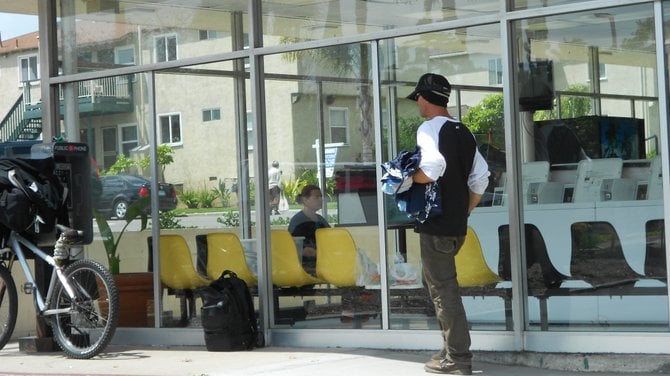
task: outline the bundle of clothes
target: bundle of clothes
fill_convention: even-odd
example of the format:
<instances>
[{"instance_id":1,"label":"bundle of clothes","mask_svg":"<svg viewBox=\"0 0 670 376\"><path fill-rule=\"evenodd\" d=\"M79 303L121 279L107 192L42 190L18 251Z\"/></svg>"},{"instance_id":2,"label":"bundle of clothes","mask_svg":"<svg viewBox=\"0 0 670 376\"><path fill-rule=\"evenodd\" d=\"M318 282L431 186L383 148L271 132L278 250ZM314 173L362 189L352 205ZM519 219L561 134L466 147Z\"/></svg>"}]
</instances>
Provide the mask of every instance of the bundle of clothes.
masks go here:
<instances>
[{"instance_id":1,"label":"bundle of clothes","mask_svg":"<svg viewBox=\"0 0 670 376\"><path fill-rule=\"evenodd\" d=\"M412 175L418 171L421 159L421 153L418 145L414 151L401 151L393 160L386 162L381 165L384 173L381 179L382 190L385 194L393 195L398 209L402 212L407 213L408 217L415 219L421 223L425 222L428 218L441 214L441 198L439 188L436 182L426 183L414 183Z\"/></svg>"}]
</instances>

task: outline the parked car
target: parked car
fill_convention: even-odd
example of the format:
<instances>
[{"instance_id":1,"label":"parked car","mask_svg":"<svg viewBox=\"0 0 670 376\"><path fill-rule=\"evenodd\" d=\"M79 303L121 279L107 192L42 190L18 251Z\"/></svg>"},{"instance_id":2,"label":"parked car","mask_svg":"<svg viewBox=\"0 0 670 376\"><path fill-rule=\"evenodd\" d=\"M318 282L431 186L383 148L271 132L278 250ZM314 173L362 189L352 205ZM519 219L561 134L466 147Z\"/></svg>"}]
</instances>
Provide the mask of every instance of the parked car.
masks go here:
<instances>
[{"instance_id":1,"label":"parked car","mask_svg":"<svg viewBox=\"0 0 670 376\"><path fill-rule=\"evenodd\" d=\"M100 179L102 190L100 197L94 204L97 210L111 218L114 217L120 219L124 218L130 204L143 197L149 196L150 192L151 184L149 180L141 176L126 174L113 175L101 176ZM159 183L159 211L167 211L175 209L177 205L177 196L173 185L168 183ZM149 212L150 208L146 210Z\"/></svg>"}]
</instances>

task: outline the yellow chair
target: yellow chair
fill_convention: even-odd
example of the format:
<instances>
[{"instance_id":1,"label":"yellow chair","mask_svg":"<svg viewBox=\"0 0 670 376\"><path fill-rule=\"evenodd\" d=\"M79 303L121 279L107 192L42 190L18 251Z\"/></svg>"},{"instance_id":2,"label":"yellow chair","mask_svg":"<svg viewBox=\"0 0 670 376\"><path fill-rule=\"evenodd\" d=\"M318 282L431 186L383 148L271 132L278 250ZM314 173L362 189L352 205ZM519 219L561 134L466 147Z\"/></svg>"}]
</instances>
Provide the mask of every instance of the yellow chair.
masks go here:
<instances>
[{"instance_id":1,"label":"yellow chair","mask_svg":"<svg viewBox=\"0 0 670 376\"><path fill-rule=\"evenodd\" d=\"M357 249L354 241L349 231L343 228L322 228L316 230L316 245L317 253L316 270L317 276L328 283L339 287L356 286L356 273Z\"/></svg>"},{"instance_id":2,"label":"yellow chair","mask_svg":"<svg viewBox=\"0 0 670 376\"><path fill-rule=\"evenodd\" d=\"M271 230L271 237L272 269L272 278L273 284L279 287L299 287L307 285L312 285L324 283L321 279L314 277L306 272L303 268L298 256L298 252L293 238L290 232L286 230Z\"/></svg>"},{"instance_id":3,"label":"yellow chair","mask_svg":"<svg viewBox=\"0 0 670 376\"><path fill-rule=\"evenodd\" d=\"M196 242L198 245L198 254L205 252L206 258L204 271L208 278L214 280L218 279L225 270L232 270L240 279L244 280L249 287L257 285L257 277L249 268L245 257L244 248L238 236L234 233L222 232L204 234L202 235L196 235Z\"/></svg>"},{"instance_id":4,"label":"yellow chair","mask_svg":"<svg viewBox=\"0 0 670 376\"><path fill-rule=\"evenodd\" d=\"M492 285L502 281L502 278L492 271L489 267L484 258L480 242L477 235L473 229L468 226L465 242L459 251L455 258L457 274L457 279L460 287L479 287Z\"/></svg>"},{"instance_id":5,"label":"yellow chair","mask_svg":"<svg viewBox=\"0 0 670 376\"><path fill-rule=\"evenodd\" d=\"M202 287L209 285L211 281L197 273L194 266L190 250L186 241L181 235L160 235L160 276L161 282L165 288L168 288L168 294L174 294L180 298L182 326L186 324L189 317L195 316L195 290ZM151 253L152 237L148 237L148 242Z\"/></svg>"}]
</instances>

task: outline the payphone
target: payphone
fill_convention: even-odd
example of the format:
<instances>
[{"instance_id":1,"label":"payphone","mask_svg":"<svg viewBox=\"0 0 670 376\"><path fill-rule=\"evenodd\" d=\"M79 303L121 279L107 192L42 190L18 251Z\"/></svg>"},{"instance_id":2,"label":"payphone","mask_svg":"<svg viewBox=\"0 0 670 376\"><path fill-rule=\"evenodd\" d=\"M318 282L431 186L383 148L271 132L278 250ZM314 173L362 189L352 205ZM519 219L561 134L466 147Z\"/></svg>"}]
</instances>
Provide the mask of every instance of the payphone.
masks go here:
<instances>
[{"instance_id":1,"label":"payphone","mask_svg":"<svg viewBox=\"0 0 670 376\"><path fill-rule=\"evenodd\" d=\"M55 166L54 175L58 176L62 183L67 189L65 200L67 207L70 227L84 232L84 244L91 244L93 237L91 187L91 180L94 176L92 172L88 145L83 143L65 142L53 142L51 143L40 143L32 145L30 151L30 158L38 159L53 158ZM40 243L49 239L40 239Z\"/></svg>"}]
</instances>

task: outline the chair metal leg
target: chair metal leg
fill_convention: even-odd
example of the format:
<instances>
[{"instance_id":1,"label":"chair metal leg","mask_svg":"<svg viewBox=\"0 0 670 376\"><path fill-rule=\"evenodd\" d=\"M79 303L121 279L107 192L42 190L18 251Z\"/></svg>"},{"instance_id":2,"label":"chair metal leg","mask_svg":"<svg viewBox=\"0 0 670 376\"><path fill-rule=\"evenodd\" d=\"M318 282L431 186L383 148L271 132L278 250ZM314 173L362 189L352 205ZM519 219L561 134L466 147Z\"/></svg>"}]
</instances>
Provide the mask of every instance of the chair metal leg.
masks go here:
<instances>
[{"instance_id":1,"label":"chair metal leg","mask_svg":"<svg viewBox=\"0 0 670 376\"><path fill-rule=\"evenodd\" d=\"M188 314L186 296L182 293L183 294L179 294L180 304L180 310L181 314L180 321L180 326L183 327L187 326L188 322Z\"/></svg>"},{"instance_id":2,"label":"chair metal leg","mask_svg":"<svg viewBox=\"0 0 670 376\"><path fill-rule=\"evenodd\" d=\"M188 299L189 319L190 319L196 316L196 295L194 291L192 290L188 290L186 291L187 301Z\"/></svg>"}]
</instances>

